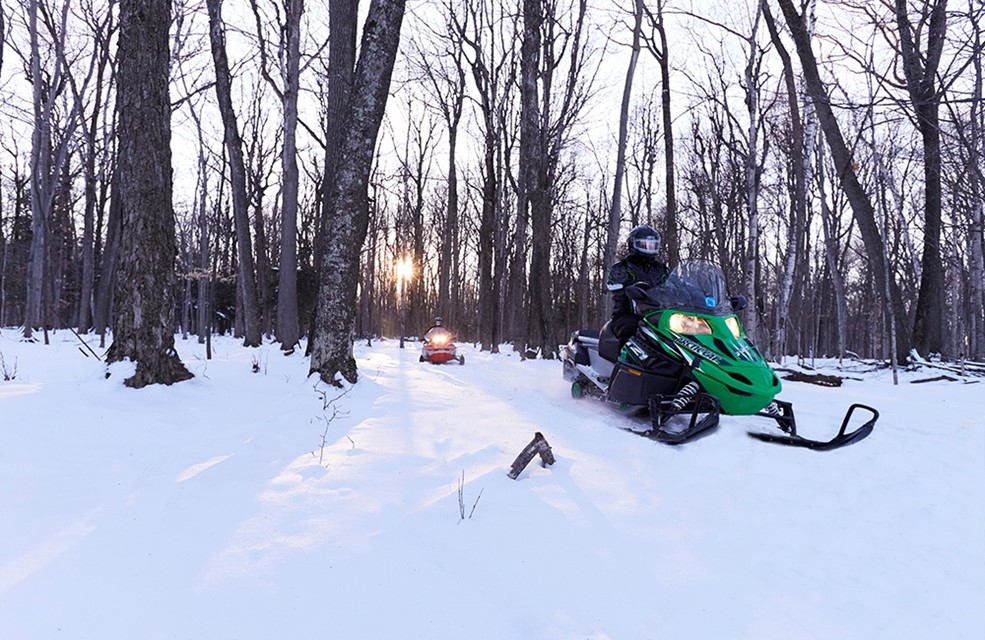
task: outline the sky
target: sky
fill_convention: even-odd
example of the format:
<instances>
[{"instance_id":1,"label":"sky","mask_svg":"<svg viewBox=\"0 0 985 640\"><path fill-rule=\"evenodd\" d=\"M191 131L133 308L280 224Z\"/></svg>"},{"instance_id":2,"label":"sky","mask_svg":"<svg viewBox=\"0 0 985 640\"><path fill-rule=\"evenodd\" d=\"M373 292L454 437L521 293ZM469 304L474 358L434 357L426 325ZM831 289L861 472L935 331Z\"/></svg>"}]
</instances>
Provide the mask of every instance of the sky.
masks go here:
<instances>
[{"instance_id":1,"label":"sky","mask_svg":"<svg viewBox=\"0 0 985 640\"><path fill-rule=\"evenodd\" d=\"M744 432L768 427L759 419L724 417L718 432L679 447L663 445L631 433L642 421L593 399L573 400L557 361L521 361L507 349L496 355L459 344L466 365L419 363L419 343L388 340L355 346L361 381L340 391L309 379L303 351L284 357L273 343L247 350L230 337L216 337L212 361L196 341L177 339L178 351L195 378L169 387L125 388L130 363L105 364L90 355L72 332L51 332L51 344L24 343L14 328L0 330L0 638L7 640L355 638L584 639L978 639L985 634L985 426L978 378L916 383L943 373L929 368L903 372L896 387L889 372L855 362L816 361L817 370L846 378L837 389L787 381L780 397L793 402L802 434L830 438L851 402L875 406L882 415L868 439L834 452L816 452L759 442ZM533 461L514 481L506 475L512 462L537 431L543 433L556 457L553 466ZM101 356L97 337L83 338Z\"/></svg>"}]
</instances>

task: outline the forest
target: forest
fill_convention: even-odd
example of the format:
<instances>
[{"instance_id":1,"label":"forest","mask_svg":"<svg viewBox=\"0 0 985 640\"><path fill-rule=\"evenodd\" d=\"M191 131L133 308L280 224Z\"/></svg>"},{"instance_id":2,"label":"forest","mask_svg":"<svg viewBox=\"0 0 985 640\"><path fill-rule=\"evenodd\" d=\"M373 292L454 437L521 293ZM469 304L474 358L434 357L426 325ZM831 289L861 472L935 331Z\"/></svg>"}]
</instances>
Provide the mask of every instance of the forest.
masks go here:
<instances>
[{"instance_id":1,"label":"forest","mask_svg":"<svg viewBox=\"0 0 985 640\"><path fill-rule=\"evenodd\" d=\"M552 358L574 329L600 326L609 316L605 279L632 226L649 223L662 233L664 262L705 258L723 267L731 290L751 300L740 316L746 331L768 358L859 357L904 362L911 357L985 361L982 25L985 4L976 0L432 0L3 0L0 12L0 326L23 327L24 339L42 340L55 328L97 334L113 342L109 358L150 358L168 381L187 377L173 357L173 339L233 334L252 347L273 340L287 353L305 343L322 378L356 380L351 341L421 334L437 315L463 339L495 352L508 345L526 357Z\"/></svg>"}]
</instances>

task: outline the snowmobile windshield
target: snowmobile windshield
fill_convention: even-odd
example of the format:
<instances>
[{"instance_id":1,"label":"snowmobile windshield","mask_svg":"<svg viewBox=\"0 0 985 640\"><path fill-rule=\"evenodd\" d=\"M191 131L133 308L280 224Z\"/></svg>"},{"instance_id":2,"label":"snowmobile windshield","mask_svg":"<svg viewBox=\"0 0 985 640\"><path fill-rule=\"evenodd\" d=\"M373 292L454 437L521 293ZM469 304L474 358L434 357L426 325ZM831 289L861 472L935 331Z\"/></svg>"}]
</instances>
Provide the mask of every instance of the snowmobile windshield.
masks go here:
<instances>
[{"instance_id":1,"label":"snowmobile windshield","mask_svg":"<svg viewBox=\"0 0 985 640\"><path fill-rule=\"evenodd\" d=\"M436 344L446 344L452 340L452 333L443 327L438 326L430 329L425 336L426 341Z\"/></svg>"},{"instance_id":2,"label":"snowmobile windshield","mask_svg":"<svg viewBox=\"0 0 985 640\"><path fill-rule=\"evenodd\" d=\"M734 313L728 296L724 273L716 266L708 261L684 261L677 265L665 281L647 292L650 302L659 308L672 309L688 312L722 316Z\"/></svg>"}]
</instances>

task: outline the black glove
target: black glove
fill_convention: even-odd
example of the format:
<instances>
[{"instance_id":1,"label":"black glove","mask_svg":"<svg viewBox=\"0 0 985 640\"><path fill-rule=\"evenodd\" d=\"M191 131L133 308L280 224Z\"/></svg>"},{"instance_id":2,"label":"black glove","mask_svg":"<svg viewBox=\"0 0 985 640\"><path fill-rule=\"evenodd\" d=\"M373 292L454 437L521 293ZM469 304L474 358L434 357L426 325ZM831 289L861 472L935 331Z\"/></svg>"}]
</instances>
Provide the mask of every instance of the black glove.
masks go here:
<instances>
[{"instance_id":1,"label":"black glove","mask_svg":"<svg viewBox=\"0 0 985 640\"><path fill-rule=\"evenodd\" d=\"M639 300L646 297L646 292L650 287L646 282L639 281L625 287L625 290L627 297L632 300Z\"/></svg>"},{"instance_id":2,"label":"black glove","mask_svg":"<svg viewBox=\"0 0 985 640\"><path fill-rule=\"evenodd\" d=\"M729 299L732 307L734 311L741 311L747 307L747 298L743 295L739 294L739 295L730 297Z\"/></svg>"}]
</instances>

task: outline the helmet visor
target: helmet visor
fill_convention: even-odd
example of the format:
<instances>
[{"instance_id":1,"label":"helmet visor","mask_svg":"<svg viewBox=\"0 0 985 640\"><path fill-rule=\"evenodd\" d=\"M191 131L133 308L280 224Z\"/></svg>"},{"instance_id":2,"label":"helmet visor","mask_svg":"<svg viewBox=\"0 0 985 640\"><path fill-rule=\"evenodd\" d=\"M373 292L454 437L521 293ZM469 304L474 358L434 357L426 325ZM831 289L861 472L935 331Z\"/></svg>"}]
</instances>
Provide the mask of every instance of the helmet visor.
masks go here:
<instances>
[{"instance_id":1,"label":"helmet visor","mask_svg":"<svg viewBox=\"0 0 985 640\"><path fill-rule=\"evenodd\" d=\"M639 253L650 256L656 255L659 251L660 247L660 239L653 237L643 237L641 238L634 238L632 244L633 248Z\"/></svg>"}]
</instances>

